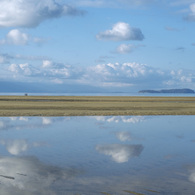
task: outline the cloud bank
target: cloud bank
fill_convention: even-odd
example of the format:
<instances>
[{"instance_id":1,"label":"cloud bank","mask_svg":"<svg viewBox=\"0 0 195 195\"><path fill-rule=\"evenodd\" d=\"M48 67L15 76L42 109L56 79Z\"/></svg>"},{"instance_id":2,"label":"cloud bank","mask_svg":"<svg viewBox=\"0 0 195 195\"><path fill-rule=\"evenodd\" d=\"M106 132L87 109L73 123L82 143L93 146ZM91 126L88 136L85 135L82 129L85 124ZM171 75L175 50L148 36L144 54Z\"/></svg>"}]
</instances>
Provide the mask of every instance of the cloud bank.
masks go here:
<instances>
[{"instance_id":1,"label":"cloud bank","mask_svg":"<svg viewBox=\"0 0 195 195\"><path fill-rule=\"evenodd\" d=\"M48 84L65 85L75 85L79 86L84 85L89 89L91 85L91 87L98 87L102 89L107 89L109 88L115 90L120 89L126 91L126 92L134 90L151 89L174 88L195 88L195 72L192 70L186 70L182 69L178 70L169 70L157 69L144 64L134 63L116 63L98 64L94 66L83 67L77 68L73 66L62 63L55 62L50 60L43 60L39 65L35 65L28 63L10 63L11 59L11 56L7 56L3 54L0 59L2 63L6 63L2 70L5 74L0 75L0 79L4 79L4 75L6 75L6 79L13 82L27 80L32 83L35 82L43 82Z\"/></svg>"},{"instance_id":2,"label":"cloud bank","mask_svg":"<svg viewBox=\"0 0 195 195\"><path fill-rule=\"evenodd\" d=\"M64 4L60 4L55 1L56 0L45 0L41 1L37 0L12 0L6 1L8 0L1 0L0 3L0 27L34 27L38 26L41 22L48 19L60 17L68 15L77 15L82 14L82 12L70 6Z\"/></svg>"}]
</instances>

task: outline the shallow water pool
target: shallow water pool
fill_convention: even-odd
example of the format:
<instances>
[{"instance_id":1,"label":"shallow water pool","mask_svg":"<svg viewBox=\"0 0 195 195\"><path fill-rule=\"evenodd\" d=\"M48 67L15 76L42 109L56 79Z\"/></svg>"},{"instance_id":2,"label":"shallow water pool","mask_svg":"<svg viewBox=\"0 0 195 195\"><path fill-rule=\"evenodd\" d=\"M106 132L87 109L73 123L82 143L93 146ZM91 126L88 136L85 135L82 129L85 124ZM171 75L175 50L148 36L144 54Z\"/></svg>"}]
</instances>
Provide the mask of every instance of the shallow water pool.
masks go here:
<instances>
[{"instance_id":1,"label":"shallow water pool","mask_svg":"<svg viewBox=\"0 0 195 195\"><path fill-rule=\"evenodd\" d=\"M56 195L60 194L73 195L88 195L105 194L110 195L147 194L194 194L195 188L195 116L101 116L97 117L10 117L0 118L0 194L17 194L21 195L32 194L39 194Z\"/></svg>"}]
</instances>

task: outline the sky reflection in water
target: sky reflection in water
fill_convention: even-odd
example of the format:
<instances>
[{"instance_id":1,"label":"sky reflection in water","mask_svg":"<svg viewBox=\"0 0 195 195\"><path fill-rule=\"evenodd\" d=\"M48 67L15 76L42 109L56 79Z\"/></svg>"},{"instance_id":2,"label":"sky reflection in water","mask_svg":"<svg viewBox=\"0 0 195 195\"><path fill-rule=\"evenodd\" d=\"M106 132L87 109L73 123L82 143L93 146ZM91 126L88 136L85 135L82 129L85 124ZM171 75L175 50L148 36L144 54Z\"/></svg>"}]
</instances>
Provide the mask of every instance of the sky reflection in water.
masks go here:
<instances>
[{"instance_id":1,"label":"sky reflection in water","mask_svg":"<svg viewBox=\"0 0 195 195\"><path fill-rule=\"evenodd\" d=\"M89 195L107 193L121 195L130 194L131 191L144 194L193 194L195 190L195 158L194 154L195 142L194 122L195 116L110 116L104 117L100 117L26 117L0 118L0 194L46 194L50 195L61 194L73 195L78 194Z\"/></svg>"}]
</instances>

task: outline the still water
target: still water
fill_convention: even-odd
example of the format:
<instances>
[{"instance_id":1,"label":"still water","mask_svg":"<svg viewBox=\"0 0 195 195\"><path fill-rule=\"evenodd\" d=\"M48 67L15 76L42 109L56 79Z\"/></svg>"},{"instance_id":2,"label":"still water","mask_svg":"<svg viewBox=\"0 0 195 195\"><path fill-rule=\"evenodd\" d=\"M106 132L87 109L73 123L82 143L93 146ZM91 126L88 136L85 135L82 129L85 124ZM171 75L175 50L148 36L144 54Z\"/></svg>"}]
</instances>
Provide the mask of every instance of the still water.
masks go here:
<instances>
[{"instance_id":1,"label":"still water","mask_svg":"<svg viewBox=\"0 0 195 195\"><path fill-rule=\"evenodd\" d=\"M148 195L153 194L195 194L195 116L110 116L104 117L100 117L26 117L0 118L0 194L11 195L30 195L34 194L47 195L92 195L105 194L117 195L140 194Z\"/></svg>"}]
</instances>

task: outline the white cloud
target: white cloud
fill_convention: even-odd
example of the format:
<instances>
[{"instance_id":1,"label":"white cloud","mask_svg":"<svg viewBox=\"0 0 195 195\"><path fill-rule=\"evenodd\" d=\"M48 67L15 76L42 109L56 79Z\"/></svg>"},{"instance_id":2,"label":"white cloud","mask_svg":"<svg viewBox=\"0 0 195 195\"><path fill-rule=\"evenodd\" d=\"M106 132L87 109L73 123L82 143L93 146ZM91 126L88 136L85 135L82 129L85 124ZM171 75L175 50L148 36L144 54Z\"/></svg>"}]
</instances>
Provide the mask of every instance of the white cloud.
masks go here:
<instances>
[{"instance_id":1,"label":"white cloud","mask_svg":"<svg viewBox=\"0 0 195 195\"><path fill-rule=\"evenodd\" d=\"M50 77L54 78L51 80L57 81L56 79L60 80L60 78L64 78L63 79L71 77L71 74L73 74L73 67L72 67L68 65L66 65L62 63L56 63L50 60L43 60L42 65L42 69L43 67L42 71L44 76Z\"/></svg>"},{"instance_id":2,"label":"white cloud","mask_svg":"<svg viewBox=\"0 0 195 195\"><path fill-rule=\"evenodd\" d=\"M43 60L42 67L45 68L51 68L53 64L53 62L49 60Z\"/></svg>"},{"instance_id":3,"label":"white cloud","mask_svg":"<svg viewBox=\"0 0 195 195\"><path fill-rule=\"evenodd\" d=\"M6 42L10 44L19 45L23 45L27 44L27 43L29 39L28 35L24 33L23 33L17 29L14 29L10 31L7 35Z\"/></svg>"},{"instance_id":4,"label":"white cloud","mask_svg":"<svg viewBox=\"0 0 195 195\"><path fill-rule=\"evenodd\" d=\"M144 36L139 28L134 28L129 25L129 24L123 22L119 22L115 24L114 24L111 30L107 30L104 32L100 32L96 37L97 39L102 40L120 41L135 40L143 40L144 38Z\"/></svg>"},{"instance_id":5,"label":"white cloud","mask_svg":"<svg viewBox=\"0 0 195 195\"><path fill-rule=\"evenodd\" d=\"M195 73L193 71L189 70L187 71L183 70L179 69L181 70L173 70L170 72L171 78L171 79L166 81L167 85L172 85L178 87L188 87L192 86L195 81Z\"/></svg>"},{"instance_id":6,"label":"white cloud","mask_svg":"<svg viewBox=\"0 0 195 195\"><path fill-rule=\"evenodd\" d=\"M128 162L130 158L132 158L140 155L143 149L143 146L141 145L129 145L115 144L112 144L108 145L100 145L96 146L96 150L99 152L112 157L112 160L118 163L121 163Z\"/></svg>"},{"instance_id":7,"label":"white cloud","mask_svg":"<svg viewBox=\"0 0 195 195\"><path fill-rule=\"evenodd\" d=\"M61 85L65 84L70 84L79 86L81 85L85 85L89 87L94 86L98 87L105 88L119 89L127 91L147 89L151 89L174 88L195 88L195 72L192 70L169 70L157 69L146 65L133 62L134 63L116 63L98 64L94 66L84 67L77 68L73 66L55 62L50 60L44 60L37 64L32 65L28 63L20 63L22 64L13 63L8 66L6 64L4 67L5 71L7 71L6 78L8 78L20 81L25 78L30 82L36 81L37 82L43 82L43 81Z\"/></svg>"},{"instance_id":8,"label":"white cloud","mask_svg":"<svg viewBox=\"0 0 195 195\"><path fill-rule=\"evenodd\" d=\"M193 4L190 4L189 8L189 12L188 16L185 17L185 19L191 21L195 21L195 3L191 3Z\"/></svg>"},{"instance_id":9,"label":"white cloud","mask_svg":"<svg viewBox=\"0 0 195 195\"><path fill-rule=\"evenodd\" d=\"M12 72L14 77L22 77L27 76L32 79L39 77L41 79L50 79L51 81L58 82L60 81L60 78L65 79L70 77L73 72L73 70L70 66L63 64L59 63L55 63L49 60L43 60L42 65L39 67L34 66L28 63L17 64L15 63L9 65L7 69L8 71Z\"/></svg>"},{"instance_id":10,"label":"white cloud","mask_svg":"<svg viewBox=\"0 0 195 195\"><path fill-rule=\"evenodd\" d=\"M17 29L13 29L9 31L4 39L0 40L0 44L3 45L7 44L12 45L26 45L30 42L33 42L37 44L38 45L39 45L45 42L47 40L37 37L32 37L25 33ZM15 57L17 57L16 55Z\"/></svg>"},{"instance_id":11,"label":"white cloud","mask_svg":"<svg viewBox=\"0 0 195 195\"><path fill-rule=\"evenodd\" d=\"M38 25L43 21L47 19L60 17L66 15L77 15L83 13L67 5L59 4L54 0L41 0L43 1L37 0L8 0L10 1L5 0L1 0L0 3L0 27L34 27Z\"/></svg>"},{"instance_id":12,"label":"white cloud","mask_svg":"<svg viewBox=\"0 0 195 195\"><path fill-rule=\"evenodd\" d=\"M130 44L122 44L118 46L116 50L117 52L118 53L123 54L130 53L134 50L135 46Z\"/></svg>"},{"instance_id":13,"label":"white cloud","mask_svg":"<svg viewBox=\"0 0 195 195\"><path fill-rule=\"evenodd\" d=\"M83 78L87 81L91 81L92 83L91 79L96 80L96 84L98 84L98 82L102 85L106 86L106 84L110 84L107 86L111 86L111 82L114 87L118 82L118 86L125 86L139 85L139 83L147 82L151 82L151 80L158 82L162 82L162 81L165 77L162 72L159 71L153 68L143 64L133 63L125 63L121 64L117 63L110 63L106 64L99 64L95 66L89 68L89 69Z\"/></svg>"},{"instance_id":14,"label":"white cloud","mask_svg":"<svg viewBox=\"0 0 195 195\"><path fill-rule=\"evenodd\" d=\"M8 68L8 70L12 72L17 75L17 74L20 75L31 76L39 72L37 71L39 70L37 70L33 67L27 63L23 63L25 64L11 64Z\"/></svg>"}]
</instances>

